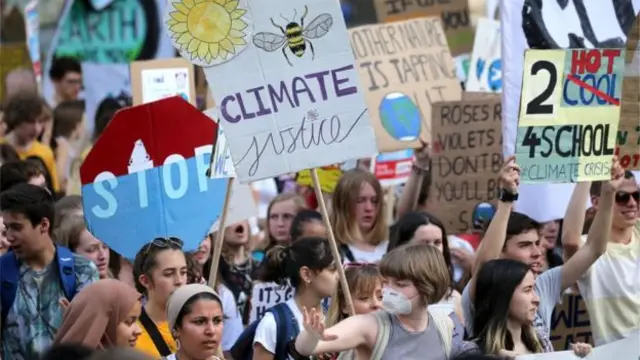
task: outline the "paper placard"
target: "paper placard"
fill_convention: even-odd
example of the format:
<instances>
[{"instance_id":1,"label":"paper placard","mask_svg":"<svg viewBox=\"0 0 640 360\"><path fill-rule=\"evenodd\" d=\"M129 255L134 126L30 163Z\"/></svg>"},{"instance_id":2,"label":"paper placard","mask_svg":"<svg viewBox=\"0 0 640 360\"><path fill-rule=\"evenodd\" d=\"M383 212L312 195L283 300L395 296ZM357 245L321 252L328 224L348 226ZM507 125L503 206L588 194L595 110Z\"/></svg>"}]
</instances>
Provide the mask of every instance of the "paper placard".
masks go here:
<instances>
[{"instance_id":1,"label":"paper placard","mask_svg":"<svg viewBox=\"0 0 640 360\"><path fill-rule=\"evenodd\" d=\"M500 21L482 18L479 21L475 36L474 45L465 90L473 92L485 92L498 93L502 91L502 73Z\"/></svg>"},{"instance_id":2,"label":"paper placard","mask_svg":"<svg viewBox=\"0 0 640 360\"><path fill-rule=\"evenodd\" d=\"M251 306L249 318L249 323L251 323L262 318L268 309L280 303L282 303L292 298L294 294L294 290L292 287L285 285L281 286L271 282L267 283L258 283L254 285L252 293Z\"/></svg>"},{"instance_id":3,"label":"paper placard","mask_svg":"<svg viewBox=\"0 0 640 360\"><path fill-rule=\"evenodd\" d=\"M196 98L194 68L186 59L178 58L173 59L162 59L156 60L138 61L131 63L131 83L133 94L133 105L137 105L159 100L178 95L196 107Z\"/></svg>"}]
</instances>

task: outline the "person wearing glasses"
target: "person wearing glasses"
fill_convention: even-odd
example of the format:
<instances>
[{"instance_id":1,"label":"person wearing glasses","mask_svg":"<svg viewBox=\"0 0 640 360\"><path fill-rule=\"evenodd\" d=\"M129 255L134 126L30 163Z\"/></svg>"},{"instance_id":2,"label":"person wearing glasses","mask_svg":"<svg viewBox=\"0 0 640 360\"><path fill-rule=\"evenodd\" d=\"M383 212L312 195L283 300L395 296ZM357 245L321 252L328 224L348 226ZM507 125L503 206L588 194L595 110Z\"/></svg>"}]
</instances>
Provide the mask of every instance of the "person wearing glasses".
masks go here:
<instances>
[{"instance_id":1,"label":"person wearing glasses","mask_svg":"<svg viewBox=\"0 0 640 360\"><path fill-rule=\"evenodd\" d=\"M584 221L587 198L590 194L592 203L597 212L592 227L597 226L599 213L607 209L612 209L612 217L607 224L609 228L606 251L594 264L584 276L579 279L578 286L589 311L594 339L596 346L608 343L640 333L640 322L637 315L640 311L640 288L638 284L638 269L640 261L640 221L639 217L640 190L633 173L626 171L619 187L611 187L607 182L579 183L575 188L566 213L563 226L562 241L565 259L572 258L585 243L586 236L581 236Z\"/></svg>"},{"instance_id":2,"label":"person wearing glasses","mask_svg":"<svg viewBox=\"0 0 640 360\"><path fill-rule=\"evenodd\" d=\"M143 246L135 257L133 269L136 289L146 297L146 303L142 309L139 322L143 331L139 337L135 348L156 358L172 355L177 349L176 343L171 333L165 312L168 300L172 292L187 283L187 264L185 255L182 249L183 241L173 238L158 238Z\"/></svg>"}]
</instances>

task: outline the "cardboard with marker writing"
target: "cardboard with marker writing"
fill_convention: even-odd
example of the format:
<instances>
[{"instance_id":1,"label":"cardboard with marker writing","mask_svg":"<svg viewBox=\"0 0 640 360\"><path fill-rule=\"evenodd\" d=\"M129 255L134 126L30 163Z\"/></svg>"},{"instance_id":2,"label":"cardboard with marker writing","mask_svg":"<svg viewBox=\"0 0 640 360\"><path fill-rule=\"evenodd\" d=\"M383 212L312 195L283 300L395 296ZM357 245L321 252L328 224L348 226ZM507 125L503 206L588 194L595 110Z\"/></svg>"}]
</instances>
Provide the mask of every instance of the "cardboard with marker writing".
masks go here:
<instances>
[{"instance_id":1,"label":"cardboard with marker writing","mask_svg":"<svg viewBox=\"0 0 640 360\"><path fill-rule=\"evenodd\" d=\"M379 22L384 23L426 17L437 17L445 32L449 47L454 56L471 53L474 39L474 30L467 0L374 0L373 2Z\"/></svg>"},{"instance_id":2,"label":"cardboard with marker writing","mask_svg":"<svg viewBox=\"0 0 640 360\"><path fill-rule=\"evenodd\" d=\"M561 303L557 304L553 311L550 325L551 331L550 338L556 351L566 350L570 349L570 345L574 343L581 342L593 344L593 339L591 329L590 319L585 302L580 294L564 294Z\"/></svg>"},{"instance_id":3,"label":"cardboard with marker writing","mask_svg":"<svg viewBox=\"0 0 640 360\"><path fill-rule=\"evenodd\" d=\"M620 110L620 120L618 132L617 143L619 150L618 155L622 166L629 170L640 170L640 16L638 16L629 34L627 41L627 50L625 62L625 74L622 93L622 100Z\"/></svg>"},{"instance_id":4,"label":"cardboard with marker writing","mask_svg":"<svg viewBox=\"0 0 640 360\"><path fill-rule=\"evenodd\" d=\"M420 140L429 142L431 123L431 103L445 101L457 101L461 99L461 89L454 70L455 66L444 35L440 22L437 18L421 18L406 21L363 26L350 29L351 43L358 67L360 83L365 92L371 121L375 131L378 149L381 153L420 147Z\"/></svg>"},{"instance_id":5,"label":"cardboard with marker writing","mask_svg":"<svg viewBox=\"0 0 640 360\"><path fill-rule=\"evenodd\" d=\"M285 302L293 297L294 293L294 289L287 285L279 285L273 282L268 282L264 283L255 283L253 286L250 311L249 316L249 323L262 319L268 309L280 303Z\"/></svg>"},{"instance_id":6,"label":"cardboard with marker writing","mask_svg":"<svg viewBox=\"0 0 640 360\"><path fill-rule=\"evenodd\" d=\"M502 150L501 112L502 108L500 96L496 94L491 98L453 102L436 103L432 108L433 118L432 138L433 150L431 191L429 197L429 209L435 213L452 233L464 233L470 230L474 223L487 218L493 211L498 189L497 180L503 159Z\"/></svg>"},{"instance_id":7,"label":"cardboard with marker writing","mask_svg":"<svg viewBox=\"0 0 640 360\"><path fill-rule=\"evenodd\" d=\"M139 61L132 62L130 66L131 82L133 97L133 105L137 105L175 96L179 96L195 106L197 105L196 100L195 75L193 66L186 60L182 58L175 58L171 59L166 59Z\"/></svg>"}]
</instances>

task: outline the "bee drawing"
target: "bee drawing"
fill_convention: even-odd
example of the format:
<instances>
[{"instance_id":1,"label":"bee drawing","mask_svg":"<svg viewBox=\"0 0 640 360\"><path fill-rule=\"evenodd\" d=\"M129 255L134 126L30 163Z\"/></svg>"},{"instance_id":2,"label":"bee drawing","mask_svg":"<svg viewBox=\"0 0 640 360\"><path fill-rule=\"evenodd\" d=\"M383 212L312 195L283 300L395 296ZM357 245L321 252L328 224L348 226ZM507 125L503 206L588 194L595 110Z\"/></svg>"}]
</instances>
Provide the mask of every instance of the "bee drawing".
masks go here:
<instances>
[{"instance_id":1,"label":"bee drawing","mask_svg":"<svg viewBox=\"0 0 640 360\"><path fill-rule=\"evenodd\" d=\"M315 57L315 51L311 39L318 39L326 35L333 24L333 19L331 15L327 13L320 14L315 18L305 27L305 18L308 14L308 7L305 5L304 12L298 24L295 20L298 11L294 11L293 19L290 21L280 15L284 20L288 22L285 28L277 24L271 17L271 22L273 26L279 29L282 35L268 32L260 32L253 37L253 41L254 45L263 50L268 52L272 52L281 48L284 56L290 66L293 66L286 53L287 47L296 57L302 57L305 53L308 43L312 56L312 61Z\"/></svg>"}]
</instances>

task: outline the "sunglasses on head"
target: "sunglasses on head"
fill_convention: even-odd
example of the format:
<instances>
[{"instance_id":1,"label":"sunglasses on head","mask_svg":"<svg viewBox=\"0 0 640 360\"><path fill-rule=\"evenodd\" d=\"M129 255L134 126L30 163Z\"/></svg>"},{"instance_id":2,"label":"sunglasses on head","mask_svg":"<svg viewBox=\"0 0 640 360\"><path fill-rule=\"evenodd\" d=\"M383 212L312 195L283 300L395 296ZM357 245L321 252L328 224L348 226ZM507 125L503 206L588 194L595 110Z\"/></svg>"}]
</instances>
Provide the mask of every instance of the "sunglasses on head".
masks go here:
<instances>
[{"instance_id":1,"label":"sunglasses on head","mask_svg":"<svg viewBox=\"0 0 640 360\"><path fill-rule=\"evenodd\" d=\"M615 199L616 203L621 204L623 205L628 203L631 198L633 198L636 203L640 203L640 189L639 191L631 192L617 192L615 196Z\"/></svg>"},{"instance_id":2,"label":"sunglasses on head","mask_svg":"<svg viewBox=\"0 0 640 360\"><path fill-rule=\"evenodd\" d=\"M171 237L165 238L159 237L156 238L146 245L146 248L144 252L144 257L142 263L145 264L146 260L148 254L152 248L162 249L169 248L173 248L178 247L176 248L182 249L184 243L179 239L175 237Z\"/></svg>"}]
</instances>

